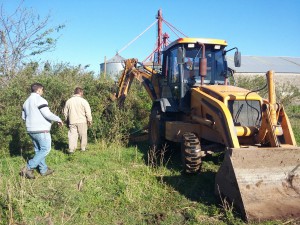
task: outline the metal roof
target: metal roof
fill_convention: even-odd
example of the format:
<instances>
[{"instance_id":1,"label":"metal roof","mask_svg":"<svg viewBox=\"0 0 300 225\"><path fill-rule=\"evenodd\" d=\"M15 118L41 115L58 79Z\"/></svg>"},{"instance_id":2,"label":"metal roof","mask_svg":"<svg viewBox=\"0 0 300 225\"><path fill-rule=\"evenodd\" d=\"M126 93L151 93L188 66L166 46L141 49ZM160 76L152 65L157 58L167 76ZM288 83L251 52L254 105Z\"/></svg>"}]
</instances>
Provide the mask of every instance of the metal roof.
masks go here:
<instances>
[{"instance_id":1,"label":"metal roof","mask_svg":"<svg viewBox=\"0 0 300 225\"><path fill-rule=\"evenodd\" d=\"M115 55L115 56L105 62L108 63L119 63L124 61L126 59L124 58L118 54Z\"/></svg>"},{"instance_id":2,"label":"metal roof","mask_svg":"<svg viewBox=\"0 0 300 225\"><path fill-rule=\"evenodd\" d=\"M227 56L228 66L233 69L238 73L264 73L269 70L273 70L278 73L295 73L300 74L300 57L280 57L282 56L276 57L254 56L244 56L242 55L241 63L241 67L235 67L234 64L234 56L230 55Z\"/></svg>"}]
</instances>

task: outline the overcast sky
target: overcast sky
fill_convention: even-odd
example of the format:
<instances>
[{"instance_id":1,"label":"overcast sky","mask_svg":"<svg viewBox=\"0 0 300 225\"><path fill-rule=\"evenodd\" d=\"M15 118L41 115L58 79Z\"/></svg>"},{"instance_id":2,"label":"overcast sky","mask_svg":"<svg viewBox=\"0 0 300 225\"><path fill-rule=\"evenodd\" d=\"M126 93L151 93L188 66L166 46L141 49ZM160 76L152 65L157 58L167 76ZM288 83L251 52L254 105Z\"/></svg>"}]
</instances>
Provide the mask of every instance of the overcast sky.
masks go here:
<instances>
[{"instance_id":1,"label":"overcast sky","mask_svg":"<svg viewBox=\"0 0 300 225\"><path fill-rule=\"evenodd\" d=\"M90 65L89 69L99 73L99 64L103 62L105 57L109 59L152 24L156 19L157 10L161 9L165 20L189 37L202 37L224 39L228 42L228 48L238 47L242 55L263 56L281 56L300 57L300 0L292 0L279 1L271 0L215 0L211 1L205 0L153 0L143 1L133 0L129 1L119 0L110 1L88 0L25 0L23 6L32 9L41 16L45 16L50 12L51 16L50 27L65 23L66 27L62 32L55 51L42 56L42 60L48 60L53 63L68 62L72 65ZM156 39L156 26L153 26L130 46L119 54L126 58L138 58L141 62L154 50ZM19 0L0 0L1 6L10 13L18 4ZM178 38L165 24L162 30L170 35L170 42Z\"/></svg>"}]
</instances>

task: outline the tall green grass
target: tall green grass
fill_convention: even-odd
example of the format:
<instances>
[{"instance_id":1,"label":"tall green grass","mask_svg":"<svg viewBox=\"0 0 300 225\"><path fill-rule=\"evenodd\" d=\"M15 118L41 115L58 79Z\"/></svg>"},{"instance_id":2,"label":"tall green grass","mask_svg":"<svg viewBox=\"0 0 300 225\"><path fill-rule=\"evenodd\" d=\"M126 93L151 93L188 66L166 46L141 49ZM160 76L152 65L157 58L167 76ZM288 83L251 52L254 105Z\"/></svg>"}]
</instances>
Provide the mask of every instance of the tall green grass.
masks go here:
<instances>
[{"instance_id":1,"label":"tall green grass","mask_svg":"<svg viewBox=\"0 0 300 225\"><path fill-rule=\"evenodd\" d=\"M109 146L104 143L90 146L88 152L77 152L73 155L69 156L60 151L52 150L47 160L50 167L56 170L54 175L46 177L37 176L36 180L28 180L19 176L19 169L26 163L22 157L9 157L1 159L0 170L1 168L0 199L1 211L0 216L2 224L190 224L202 221L219 221L221 210L214 204L208 204L204 201L197 202L202 191L194 188L199 186L196 177L182 177L179 171L168 169L166 165L160 165L156 167L148 166L145 153L134 146L126 148L116 145ZM194 192L191 197L183 195L175 189L186 186L185 182L194 182L188 190L182 189L183 193ZM208 179L211 186L213 180Z\"/></svg>"},{"instance_id":2,"label":"tall green grass","mask_svg":"<svg viewBox=\"0 0 300 225\"><path fill-rule=\"evenodd\" d=\"M224 205L216 200L213 192L215 174L222 159L217 155L205 160L203 164L203 170L201 174L189 176L182 173L178 152L166 152L163 160L158 160L156 165L150 163L147 143L125 147L115 144L108 144L102 141L91 145L87 152L77 152L73 155L67 155L62 151L53 149L47 159L48 165L55 170L54 174L46 177L42 177L36 173L36 179L29 180L19 176L19 169L25 165L25 160L22 156L0 158L0 224L24 224L28 225L71 224L178 224L244 224L230 205ZM264 224L283 224L283 222L273 221Z\"/></svg>"},{"instance_id":3,"label":"tall green grass","mask_svg":"<svg viewBox=\"0 0 300 225\"><path fill-rule=\"evenodd\" d=\"M290 120L291 126L292 126L295 138L298 145L299 147L300 145L300 105L289 105L291 106L287 107L287 113Z\"/></svg>"}]
</instances>

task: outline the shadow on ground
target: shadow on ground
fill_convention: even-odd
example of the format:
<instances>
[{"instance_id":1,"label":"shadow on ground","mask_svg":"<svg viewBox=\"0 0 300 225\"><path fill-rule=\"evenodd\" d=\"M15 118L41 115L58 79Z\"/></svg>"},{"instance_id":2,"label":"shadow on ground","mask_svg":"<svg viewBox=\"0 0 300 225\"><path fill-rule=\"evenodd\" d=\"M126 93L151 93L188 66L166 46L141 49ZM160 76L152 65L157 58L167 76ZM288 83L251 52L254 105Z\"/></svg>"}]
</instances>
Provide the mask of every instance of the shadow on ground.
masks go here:
<instances>
[{"instance_id":1,"label":"shadow on ground","mask_svg":"<svg viewBox=\"0 0 300 225\"><path fill-rule=\"evenodd\" d=\"M187 198L193 201L201 202L208 205L215 204L219 202L214 193L214 188L215 178L216 172L210 171L207 169L197 174L186 174L183 169L181 158L180 146L175 144L169 144L168 150L163 153L163 155L158 154L157 162L158 166L162 165L167 168L171 170L179 172L180 175L170 176L161 176L157 177L157 180L171 186L176 190ZM139 151L143 153L143 157L145 164L149 166L154 166L149 164L150 160L149 161L149 157L151 149L147 141L143 142L131 143L132 146L136 146ZM208 156L203 159L204 162L215 165L220 165L223 160L223 154L220 154L216 156ZM163 156L163 159L160 158Z\"/></svg>"},{"instance_id":2,"label":"shadow on ground","mask_svg":"<svg viewBox=\"0 0 300 225\"><path fill-rule=\"evenodd\" d=\"M217 202L214 193L214 182L215 174L216 173L208 171L210 172L203 172L199 174L191 175L183 174L176 176L170 176L158 177L157 179L170 186L171 186L181 194L183 195L190 200L193 201L201 202L209 205L218 203Z\"/></svg>"}]
</instances>

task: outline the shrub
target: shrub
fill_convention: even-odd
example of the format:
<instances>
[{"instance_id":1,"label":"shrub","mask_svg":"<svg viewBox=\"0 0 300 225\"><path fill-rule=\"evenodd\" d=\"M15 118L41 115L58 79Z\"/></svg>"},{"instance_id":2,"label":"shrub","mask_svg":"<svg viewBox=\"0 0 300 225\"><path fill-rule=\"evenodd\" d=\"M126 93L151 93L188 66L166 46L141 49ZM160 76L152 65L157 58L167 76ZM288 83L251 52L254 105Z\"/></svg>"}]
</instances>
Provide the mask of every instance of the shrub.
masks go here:
<instances>
[{"instance_id":1,"label":"shrub","mask_svg":"<svg viewBox=\"0 0 300 225\"><path fill-rule=\"evenodd\" d=\"M0 89L0 140L2 144L0 149L7 153L7 148L13 154L18 154L25 150L31 149L32 145L30 139L26 133L25 125L21 118L22 105L30 93L30 85L35 82L39 82L43 84L45 88L43 97L48 101L50 110L64 120L63 115L63 108L67 99L72 96L75 87L79 86L84 89L84 96L88 101L92 109L93 121L93 125L88 132L90 142L102 139L113 142L118 141L126 141L129 132L140 128L147 124L150 101L148 96L139 84L133 84L130 94L125 103L125 107L121 110L117 108L115 103L109 100L114 88L114 83L111 79L96 78L92 72L86 71L79 66L73 67L66 64L58 64L51 66L39 71L37 66L31 64L19 73L15 78L11 80L8 86ZM59 129L57 125L52 125L52 139L56 149L63 149L67 147L67 128ZM111 106L111 115L103 114L108 107Z\"/></svg>"},{"instance_id":2,"label":"shrub","mask_svg":"<svg viewBox=\"0 0 300 225\"><path fill-rule=\"evenodd\" d=\"M287 105L300 99L300 92L299 88L295 86L291 83L289 82L285 82L287 83L275 83L275 90L276 98L277 102L283 104L283 105ZM259 90L258 92L262 97L267 98L268 98L268 88L266 85L266 79L264 76L256 75L257 76L249 77L251 76L247 77L242 76L238 77L236 81L238 86L241 87L251 90Z\"/></svg>"}]
</instances>

